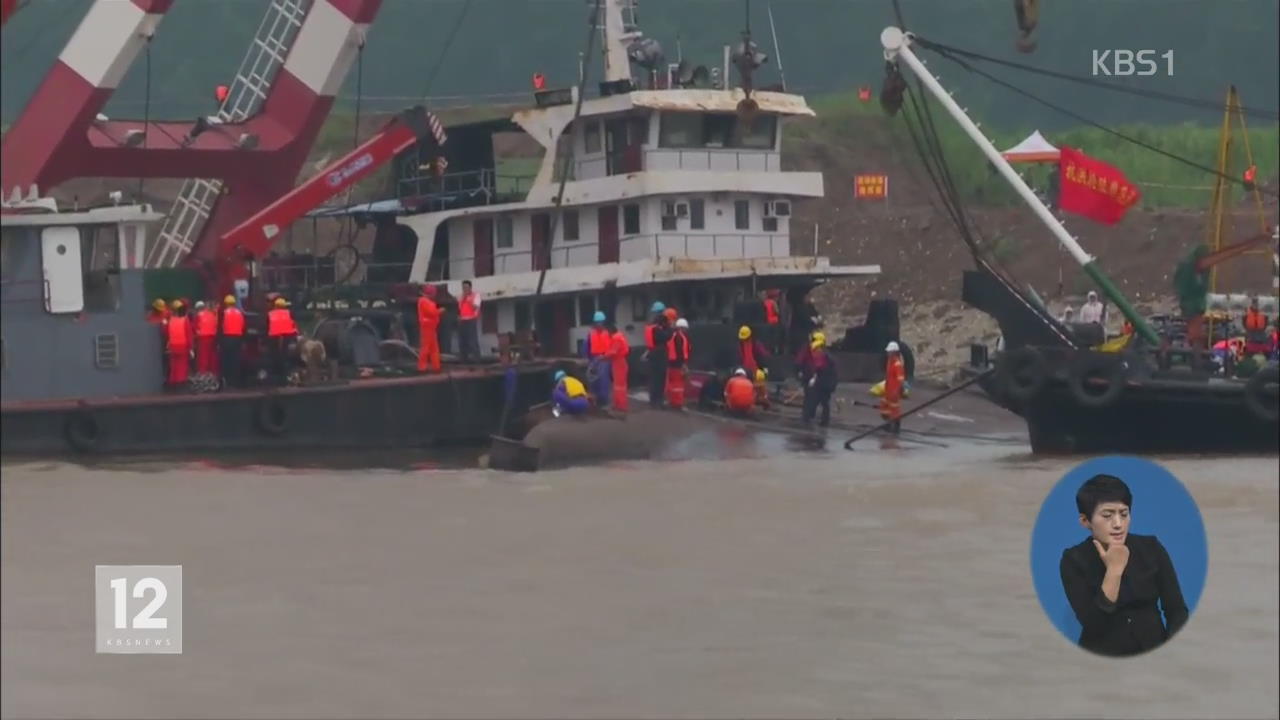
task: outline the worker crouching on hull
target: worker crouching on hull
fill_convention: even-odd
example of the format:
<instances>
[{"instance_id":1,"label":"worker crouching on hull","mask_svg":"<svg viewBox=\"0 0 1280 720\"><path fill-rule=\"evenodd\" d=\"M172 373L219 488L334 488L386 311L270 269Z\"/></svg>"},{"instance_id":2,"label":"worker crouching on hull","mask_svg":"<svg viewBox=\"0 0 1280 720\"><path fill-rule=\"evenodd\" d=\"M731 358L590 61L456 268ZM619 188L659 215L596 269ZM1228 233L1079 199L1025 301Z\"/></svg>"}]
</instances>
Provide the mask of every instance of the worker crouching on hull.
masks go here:
<instances>
[{"instance_id":1,"label":"worker crouching on hull","mask_svg":"<svg viewBox=\"0 0 1280 720\"><path fill-rule=\"evenodd\" d=\"M582 382L562 370L556 372L554 378L556 384L552 394L553 406L556 415L565 414L577 416L585 414L591 406L586 389Z\"/></svg>"},{"instance_id":2,"label":"worker crouching on hull","mask_svg":"<svg viewBox=\"0 0 1280 720\"><path fill-rule=\"evenodd\" d=\"M755 388L752 382L748 377L746 369L738 368L725 384L725 407L728 412L735 415L742 416L750 414L756 402Z\"/></svg>"}]
</instances>

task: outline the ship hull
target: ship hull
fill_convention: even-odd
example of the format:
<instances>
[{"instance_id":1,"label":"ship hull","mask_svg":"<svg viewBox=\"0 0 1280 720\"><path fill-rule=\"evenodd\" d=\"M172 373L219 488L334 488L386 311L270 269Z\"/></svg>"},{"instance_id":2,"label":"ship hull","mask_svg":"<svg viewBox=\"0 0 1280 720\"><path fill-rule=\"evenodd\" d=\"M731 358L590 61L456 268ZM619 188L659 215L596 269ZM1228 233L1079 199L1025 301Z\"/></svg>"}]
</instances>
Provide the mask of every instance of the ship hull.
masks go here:
<instances>
[{"instance_id":1,"label":"ship hull","mask_svg":"<svg viewBox=\"0 0 1280 720\"><path fill-rule=\"evenodd\" d=\"M505 420L509 427L519 423L529 408L545 400L552 385L553 362L519 365L513 399L504 419L505 369L499 366L453 370L439 375L366 379L327 385L201 394L156 395L85 401L7 402L0 413L4 455L131 454L296 449L332 449L425 448L486 442Z\"/></svg>"}]
</instances>

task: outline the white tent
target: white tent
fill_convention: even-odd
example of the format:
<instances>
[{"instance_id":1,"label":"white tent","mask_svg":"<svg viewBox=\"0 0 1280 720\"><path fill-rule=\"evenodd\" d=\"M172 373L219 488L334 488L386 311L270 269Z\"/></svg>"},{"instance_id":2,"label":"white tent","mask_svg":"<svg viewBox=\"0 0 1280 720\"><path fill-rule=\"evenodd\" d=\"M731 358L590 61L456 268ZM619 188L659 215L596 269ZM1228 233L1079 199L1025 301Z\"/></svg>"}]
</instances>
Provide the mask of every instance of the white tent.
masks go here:
<instances>
[{"instance_id":1,"label":"white tent","mask_svg":"<svg viewBox=\"0 0 1280 720\"><path fill-rule=\"evenodd\" d=\"M1002 153L1003 157L1010 162L1057 162L1060 157L1060 151L1046 140L1040 132L1036 130L1018 144Z\"/></svg>"}]
</instances>

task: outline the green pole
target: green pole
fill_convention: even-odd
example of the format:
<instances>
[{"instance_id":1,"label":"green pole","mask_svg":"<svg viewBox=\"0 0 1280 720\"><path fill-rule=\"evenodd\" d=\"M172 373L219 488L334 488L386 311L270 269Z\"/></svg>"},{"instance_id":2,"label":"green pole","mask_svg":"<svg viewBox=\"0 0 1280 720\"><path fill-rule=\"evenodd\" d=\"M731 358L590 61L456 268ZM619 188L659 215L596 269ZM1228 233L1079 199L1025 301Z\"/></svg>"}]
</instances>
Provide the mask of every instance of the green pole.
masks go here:
<instances>
[{"instance_id":1,"label":"green pole","mask_svg":"<svg viewBox=\"0 0 1280 720\"><path fill-rule=\"evenodd\" d=\"M1146 320L1138 314L1136 310L1123 294L1116 287L1094 260L1082 266L1083 270L1097 285L1106 297L1115 303L1125 317L1132 325L1137 333L1154 346L1158 346L1161 341L1159 336Z\"/></svg>"}]
</instances>

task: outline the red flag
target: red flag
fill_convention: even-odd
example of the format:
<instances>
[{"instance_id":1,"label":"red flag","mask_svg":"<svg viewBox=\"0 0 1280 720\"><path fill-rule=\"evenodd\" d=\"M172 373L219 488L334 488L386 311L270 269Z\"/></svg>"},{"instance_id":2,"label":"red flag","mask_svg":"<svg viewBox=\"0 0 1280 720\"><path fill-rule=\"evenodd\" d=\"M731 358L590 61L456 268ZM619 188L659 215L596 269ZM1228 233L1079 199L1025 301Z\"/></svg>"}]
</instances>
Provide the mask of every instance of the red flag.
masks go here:
<instances>
[{"instance_id":1,"label":"red flag","mask_svg":"<svg viewBox=\"0 0 1280 720\"><path fill-rule=\"evenodd\" d=\"M1129 182L1121 170L1068 147L1063 147L1060 152L1059 173L1059 185L1060 189L1059 206L1062 210L1082 215L1100 223L1112 225L1120 221L1128 209L1136 203L1141 196L1139 190Z\"/></svg>"}]
</instances>

